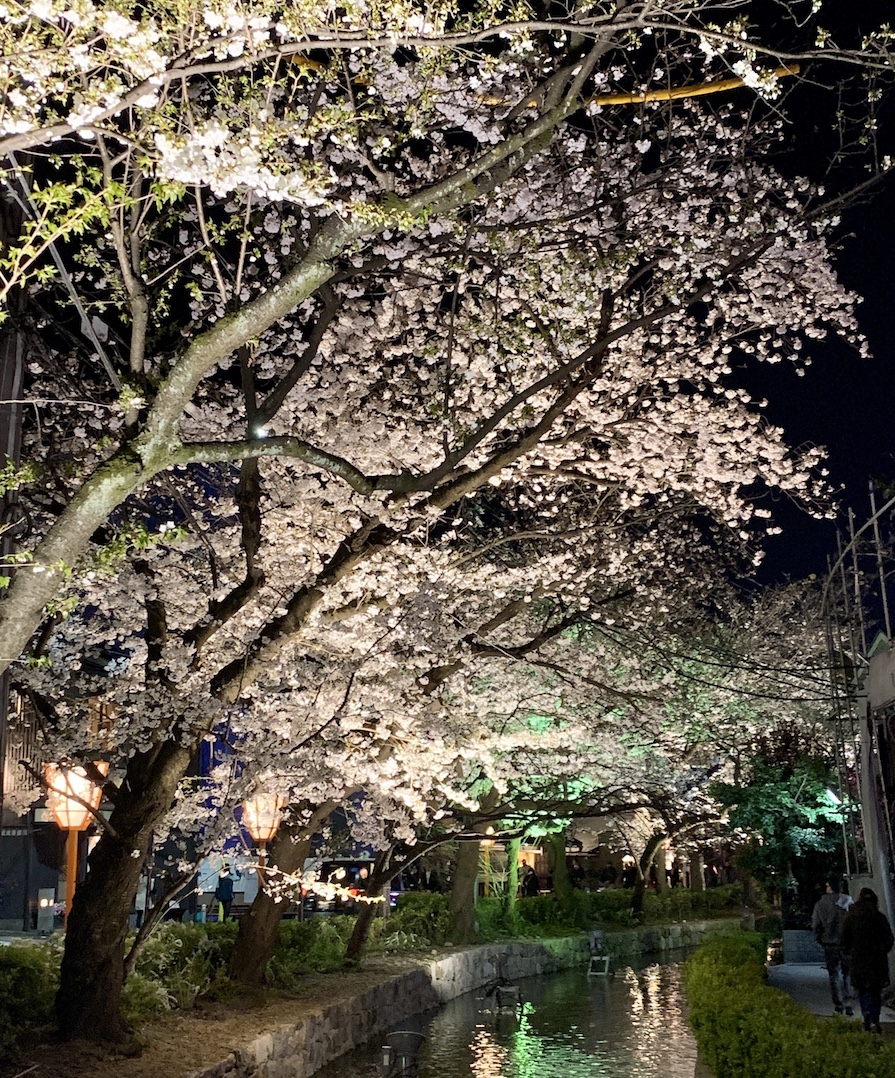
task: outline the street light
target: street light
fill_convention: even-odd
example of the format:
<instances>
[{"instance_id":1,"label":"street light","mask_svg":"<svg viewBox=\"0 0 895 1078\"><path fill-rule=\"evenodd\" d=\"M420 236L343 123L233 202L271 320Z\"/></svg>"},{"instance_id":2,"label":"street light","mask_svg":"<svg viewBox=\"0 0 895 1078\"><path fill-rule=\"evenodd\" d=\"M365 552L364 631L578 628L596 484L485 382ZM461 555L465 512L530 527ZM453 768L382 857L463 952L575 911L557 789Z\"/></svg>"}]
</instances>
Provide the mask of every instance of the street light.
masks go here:
<instances>
[{"instance_id":1,"label":"street light","mask_svg":"<svg viewBox=\"0 0 895 1078\"><path fill-rule=\"evenodd\" d=\"M289 800L283 795L266 792L260 789L243 803L243 814L242 821L259 850L259 867L264 868L266 845L272 840L280 825L283 813Z\"/></svg>"},{"instance_id":2,"label":"street light","mask_svg":"<svg viewBox=\"0 0 895 1078\"><path fill-rule=\"evenodd\" d=\"M57 825L66 832L66 884L65 927L68 920L77 883L79 834L88 827L101 801L102 787L88 777L82 766L68 767L48 763L45 768L45 779L47 786L47 804ZM108 763L96 762L93 766L104 776L108 771Z\"/></svg>"}]
</instances>

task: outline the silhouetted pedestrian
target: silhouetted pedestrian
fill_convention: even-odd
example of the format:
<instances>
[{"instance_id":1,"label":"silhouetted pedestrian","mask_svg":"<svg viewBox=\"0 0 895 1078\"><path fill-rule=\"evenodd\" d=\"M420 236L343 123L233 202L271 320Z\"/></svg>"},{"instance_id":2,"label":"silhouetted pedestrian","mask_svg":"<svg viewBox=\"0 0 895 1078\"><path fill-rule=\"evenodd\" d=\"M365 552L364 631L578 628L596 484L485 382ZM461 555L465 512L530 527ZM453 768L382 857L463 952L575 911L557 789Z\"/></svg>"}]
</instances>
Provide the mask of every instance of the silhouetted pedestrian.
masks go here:
<instances>
[{"instance_id":1,"label":"silhouetted pedestrian","mask_svg":"<svg viewBox=\"0 0 895 1078\"><path fill-rule=\"evenodd\" d=\"M825 892L814 906L812 913L812 927L816 938L823 948L828 975L833 1006L837 1013L843 1013L846 987L847 970L843 965L843 951L840 945L840 934L844 913L840 900L840 888L838 876L832 875L827 879ZM850 1006L847 1013L851 1014Z\"/></svg>"},{"instance_id":2,"label":"silhouetted pedestrian","mask_svg":"<svg viewBox=\"0 0 895 1078\"><path fill-rule=\"evenodd\" d=\"M228 921L234 894L234 883L228 863L224 863L220 872L215 893L215 899L220 903L221 921Z\"/></svg>"},{"instance_id":3,"label":"silhouetted pedestrian","mask_svg":"<svg viewBox=\"0 0 895 1078\"><path fill-rule=\"evenodd\" d=\"M585 870L578 858L573 858L568 871L569 880L572 886L576 888L583 888L585 881Z\"/></svg>"},{"instance_id":4,"label":"silhouetted pedestrian","mask_svg":"<svg viewBox=\"0 0 895 1078\"><path fill-rule=\"evenodd\" d=\"M884 914L879 911L877 897L871 888L862 888L855 903L842 922L840 940L843 951L848 955L851 979L859 998L865 1030L881 1034L880 1018L882 989L889 980L887 955L895 942L890 924Z\"/></svg>"},{"instance_id":5,"label":"silhouetted pedestrian","mask_svg":"<svg viewBox=\"0 0 895 1078\"><path fill-rule=\"evenodd\" d=\"M522 879L520 885L520 889L522 897L533 897L538 895L540 890L540 883L537 875L531 865L526 863L524 867Z\"/></svg>"}]
</instances>

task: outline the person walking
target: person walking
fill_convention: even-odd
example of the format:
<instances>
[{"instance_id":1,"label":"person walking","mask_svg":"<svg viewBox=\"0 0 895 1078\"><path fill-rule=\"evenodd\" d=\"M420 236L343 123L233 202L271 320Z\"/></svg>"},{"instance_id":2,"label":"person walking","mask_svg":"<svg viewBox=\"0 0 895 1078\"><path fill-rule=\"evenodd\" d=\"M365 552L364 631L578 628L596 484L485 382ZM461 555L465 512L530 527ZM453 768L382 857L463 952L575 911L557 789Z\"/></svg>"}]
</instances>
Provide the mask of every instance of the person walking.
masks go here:
<instances>
[{"instance_id":1,"label":"person walking","mask_svg":"<svg viewBox=\"0 0 895 1078\"><path fill-rule=\"evenodd\" d=\"M234 895L234 879L230 872L230 864L224 863L220 872L214 896L220 906L220 918L221 922L229 920L231 907Z\"/></svg>"},{"instance_id":2,"label":"person walking","mask_svg":"<svg viewBox=\"0 0 895 1078\"><path fill-rule=\"evenodd\" d=\"M887 956L895 941L891 927L885 915L879 911L876 893L867 887L860 890L857 900L843 920L840 935L841 946L848 959L852 984L857 992L863 1018L864 1030L881 1033L880 1018L882 989L889 980Z\"/></svg>"},{"instance_id":3,"label":"person walking","mask_svg":"<svg viewBox=\"0 0 895 1078\"><path fill-rule=\"evenodd\" d=\"M844 1009L849 1016L853 1013L851 1006L845 1007L844 996L847 989L847 966L843 966L843 951L840 944L840 932L843 921L844 911L840 901L840 886L838 876L832 875L827 879L825 892L815 905L812 914L812 927L816 938L823 948L833 1006L836 1013L842 1013Z\"/></svg>"}]
</instances>

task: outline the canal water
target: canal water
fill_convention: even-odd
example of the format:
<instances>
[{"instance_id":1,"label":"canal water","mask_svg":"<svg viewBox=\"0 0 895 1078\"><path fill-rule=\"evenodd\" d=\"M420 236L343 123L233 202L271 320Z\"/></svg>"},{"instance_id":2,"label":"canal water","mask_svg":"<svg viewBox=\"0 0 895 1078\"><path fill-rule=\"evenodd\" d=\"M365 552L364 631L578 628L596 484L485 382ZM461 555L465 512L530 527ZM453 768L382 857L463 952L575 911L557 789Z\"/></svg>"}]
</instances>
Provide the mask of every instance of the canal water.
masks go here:
<instances>
[{"instance_id":1,"label":"canal water","mask_svg":"<svg viewBox=\"0 0 895 1078\"><path fill-rule=\"evenodd\" d=\"M450 1002L436 1015L403 1022L400 1028L423 1033L426 1038L419 1056L418 1078L664 1078L695 1078L697 1057L696 1045L686 1022L682 978L682 954L654 962L618 966L609 977L589 976L583 967L519 981L522 1002L518 1010L495 1010L492 998L474 992ZM382 1047L384 1036L364 1047L354 1050L317 1073L316 1078L382 1078Z\"/></svg>"}]
</instances>

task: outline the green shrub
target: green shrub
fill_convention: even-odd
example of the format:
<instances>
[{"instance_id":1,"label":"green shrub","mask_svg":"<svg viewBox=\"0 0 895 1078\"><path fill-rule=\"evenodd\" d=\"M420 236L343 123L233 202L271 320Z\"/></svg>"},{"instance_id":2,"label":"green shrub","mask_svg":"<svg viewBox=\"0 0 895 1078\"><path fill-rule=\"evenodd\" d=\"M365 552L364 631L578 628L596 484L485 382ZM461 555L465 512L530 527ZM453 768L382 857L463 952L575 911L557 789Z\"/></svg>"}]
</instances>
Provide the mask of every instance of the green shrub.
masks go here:
<instances>
[{"instance_id":1,"label":"green shrub","mask_svg":"<svg viewBox=\"0 0 895 1078\"><path fill-rule=\"evenodd\" d=\"M514 913L501 897L489 897L480 899L476 905L475 915L477 935L482 942L492 942L507 938L517 934L517 918Z\"/></svg>"},{"instance_id":2,"label":"green shrub","mask_svg":"<svg viewBox=\"0 0 895 1078\"><path fill-rule=\"evenodd\" d=\"M288 921L281 924L276 944L268 968L269 981L273 986L289 989L294 987L301 975L311 972L330 972L344 968L346 944L354 926L355 918L348 916L333 917L316 917L308 921Z\"/></svg>"},{"instance_id":3,"label":"green shrub","mask_svg":"<svg viewBox=\"0 0 895 1078\"><path fill-rule=\"evenodd\" d=\"M642 912L636 914L632 908L633 892L629 889L608 889L589 895L589 908L581 907L566 923L572 922L575 927L586 930L595 926L629 927L644 924L672 923L726 916L734 914L741 904L742 890L739 885L726 885L703 892L696 892L681 888L674 888L661 895L652 891L645 892ZM575 896L581 896L582 892L574 892Z\"/></svg>"},{"instance_id":4,"label":"green shrub","mask_svg":"<svg viewBox=\"0 0 895 1078\"><path fill-rule=\"evenodd\" d=\"M447 940L450 929L450 895L425 892L407 892L399 896L396 908L385 921L384 931L390 935L403 933L427 940L433 946L443 945Z\"/></svg>"},{"instance_id":5,"label":"green shrub","mask_svg":"<svg viewBox=\"0 0 895 1078\"><path fill-rule=\"evenodd\" d=\"M755 929L764 939L768 941L782 937L782 918L778 915L767 915L756 918Z\"/></svg>"},{"instance_id":6,"label":"green shrub","mask_svg":"<svg viewBox=\"0 0 895 1078\"><path fill-rule=\"evenodd\" d=\"M697 900L698 907L702 909L706 915L719 915L736 910L742 905L743 888L738 884L730 884L714 888L710 888L702 892L691 892Z\"/></svg>"},{"instance_id":7,"label":"green shrub","mask_svg":"<svg viewBox=\"0 0 895 1078\"><path fill-rule=\"evenodd\" d=\"M557 923L559 913L557 899L551 894L540 895L520 898L516 901L514 909L517 919L522 925L540 929L545 929Z\"/></svg>"},{"instance_id":8,"label":"green shrub","mask_svg":"<svg viewBox=\"0 0 895 1078\"><path fill-rule=\"evenodd\" d=\"M424 937L412 933L400 931L394 932L385 932L379 935L374 947L370 948L378 951L407 953L427 951L431 948L431 942Z\"/></svg>"},{"instance_id":9,"label":"green shrub","mask_svg":"<svg viewBox=\"0 0 895 1078\"><path fill-rule=\"evenodd\" d=\"M174 1000L162 982L135 971L126 980L122 994L122 1013L129 1023L138 1024L171 1010L174 1005Z\"/></svg>"},{"instance_id":10,"label":"green shrub","mask_svg":"<svg viewBox=\"0 0 895 1078\"><path fill-rule=\"evenodd\" d=\"M27 942L0 947L0 1062L15 1058L18 1048L27 1041L32 1041L36 1032L51 1023L54 998L59 979L58 954L48 945Z\"/></svg>"},{"instance_id":11,"label":"green shrub","mask_svg":"<svg viewBox=\"0 0 895 1078\"><path fill-rule=\"evenodd\" d=\"M633 893L628 889L608 889L600 892L572 891L564 908L554 893L519 898L511 908L500 896L480 899L476 906L476 920L479 939L486 942L515 937L543 937L591 930L596 927L627 927L643 924L665 923L724 916L735 912L740 903L741 889L737 884L701 892L692 892L678 887L661 896L649 891L644 897L644 911L637 915L631 908ZM449 895L410 892L400 897L396 911L389 918L380 935L370 934L373 947L381 947L379 940L405 933L418 940L427 940L433 946L441 945L450 938Z\"/></svg>"},{"instance_id":12,"label":"green shrub","mask_svg":"<svg viewBox=\"0 0 895 1078\"><path fill-rule=\"evenodd\" d=\"M702 1059L717 1078L891 1078L895 1073L895 1044L865 1034L857 1024L839 1017L821 1022L783 993L765 985L764 949L766 940L758 933L743 933L737 936L718 937L704 944L685 965L685 982L691 1022Z\"/></svg>"},{"instance_id":13,"label":"green shrub","mask_svg":"<svg viewBox=\"0 0 895 1078\"><path fill-rule=\"evenodd\" d=\"M641 923L641 918L632 911L632 891L628 889L609 889L591 894L591 908L592 918L595 923L609 926L626 927Z\"/></svg>"},{"instance_id":14,"label":"green shrub","mask_svg":"<svg viewBox=\"0 0 895 1078\"><path fill-rule=\"evenodd\" d=\"M518 898L514 908L514 924L511 929L511 934L533 936L560 935L590 930L604 921L600 899L601 895L580 890L573 890L565 907L554 894ZM630 892L625 904L630 907Z\"/></svg>"},{"instance_id":15,"label":"green shrub","mask_svg":"<svg viewBox=\"0 0 895 1078\"><path fill-rule=\"evenodd\" d=\"M198 995L205 994L228 968L238 927L231 922L220 924L184 924L169 922L163 924L151 935L142 948L135 964L134 972L126 984L125 999L125 1012L131 1021L137 1022L172 1007L184 1009L192 1007ZM129 989L132 980L135 986Z\"/></svg>"},{"instance_id":16,"label":"green shrub","mask_svg":"<svg viewBox=\"0 0 895 1078\"><path fill-rule=\"evenodd\" d=\"M668 915L668 919L675 922L680 922L692 919L695 907L694 900L694 892L683 888L674 888L664 898L664 909Z\"/></svg>"},{"instance_id":17,"label":"green shrub","mask_svg":"<svg viewBox=\"0 0 895 1078\"><path fill-rule=\"evenodd\" d=\"M560 924L573 931L588 931L595 927L600 921L593 902L593 896L588 892L575 889L571 892L566 908L560 910Z\"/></svg>"},{"instance_id":18,"label":"green shrub","mask_svg":"<svg viewBox=\"0 0 895 1078\"><path fill-rule=\"evenodd\" d=\"M732 884L709 889L701 892L678 889L673 889L661 895L650 892L645 896L644 911L644 922L649 923L659 923L697 919L709 919L730 915L738 911L742 903L742 889L740 885Z\"/></svg>"}]
</instances>

